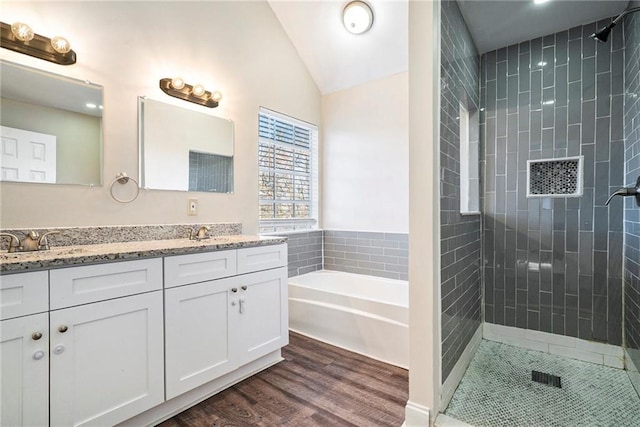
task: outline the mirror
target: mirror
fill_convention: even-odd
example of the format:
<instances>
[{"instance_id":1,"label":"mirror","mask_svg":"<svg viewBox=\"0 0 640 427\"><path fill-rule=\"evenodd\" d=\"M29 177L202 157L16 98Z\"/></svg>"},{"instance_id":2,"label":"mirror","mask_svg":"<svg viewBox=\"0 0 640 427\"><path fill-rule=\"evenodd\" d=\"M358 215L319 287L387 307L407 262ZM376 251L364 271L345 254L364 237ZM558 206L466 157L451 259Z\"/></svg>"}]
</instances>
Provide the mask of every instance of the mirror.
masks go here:
<instances>
[{"instance_id":1,"label":"mirror","mask_svg":"<svg viewBox=\"0 0 640 427\"><path fill-rule=\"evenodd\" d=\"M13 63L0 59L0 124L1 140L0 163L0 181L67 184L102 185L102 113L103 87Z\"/></svg>"},{"instance_id":2,"label":"mirror","mask_svg":"<svg viewBox=\"0 0 640 427\"><path fill-rule=\"evenodd\" d=\"M232 121L203 113L149 99L144 97L139 97L139 106L140 183L143 188L151 189L227 193L233 193L233 165L234 129Z\"/></svg>"}]
</instances>

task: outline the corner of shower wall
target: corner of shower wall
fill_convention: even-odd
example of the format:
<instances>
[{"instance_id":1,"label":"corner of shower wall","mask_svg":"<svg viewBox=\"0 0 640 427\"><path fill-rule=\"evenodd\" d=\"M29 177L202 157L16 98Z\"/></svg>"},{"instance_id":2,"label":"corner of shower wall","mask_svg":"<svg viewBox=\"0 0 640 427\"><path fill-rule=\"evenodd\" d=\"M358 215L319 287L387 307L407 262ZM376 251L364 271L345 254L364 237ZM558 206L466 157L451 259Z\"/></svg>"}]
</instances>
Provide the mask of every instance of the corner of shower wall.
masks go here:
<instances>
[{"instance_id":1,"label":"corner of shower wall","mask_svg":"<svg viewBox=\"0 0 640 427\"><path fill-rule=\"evenodd\" d=\"M441 393L443 410L462 377L481 339L481 215L464 216L460 214L460 133L459 106L465 98L475 109L479 109L480 58L472 38L456 1L447 0L441 2L441 35L440 128L440 177L441 291L441 351L442 357L441 372L442 386Z\"/></svg>"}]
</instances>

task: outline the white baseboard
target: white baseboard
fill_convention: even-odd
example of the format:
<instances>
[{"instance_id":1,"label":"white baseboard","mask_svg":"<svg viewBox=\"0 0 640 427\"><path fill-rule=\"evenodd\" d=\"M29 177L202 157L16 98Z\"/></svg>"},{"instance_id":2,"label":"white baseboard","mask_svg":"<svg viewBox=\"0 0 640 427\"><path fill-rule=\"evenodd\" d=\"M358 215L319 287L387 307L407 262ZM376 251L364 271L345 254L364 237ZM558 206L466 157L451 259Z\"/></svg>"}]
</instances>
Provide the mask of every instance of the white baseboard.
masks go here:
<instances>
[{"instance_id":1,"label":"white baseboard","mask_svg":"<svg viewBox=\"0 0 640 427\"><path fill-rule=\"evenodd\" d=\"M405 408L405 420L402 426L409 427L426 427L430 426L430 412L429 408L412 402L408 401Z\"/></svg>"},{"instance_id":2,"label":"white baseboard","mask_svg":"<svg viewBox=\"0 0 640 427\"><path fill-rule=\"evenodd\" d=\"M480 325L452 370L441 388L440 410L444 411L448 405L453 395L464 375L482 340L483 334L483 327Z\"/></svg>"},{"instance_id":3,"label":"white baseboard","mask_svg":"<svg viewBox=\"0 0 640 427\"><path fill-rule=\"evenodd\" d=\"M500 325L484 322L483 327L483 338L489 340L527 349L554 354L574 359L608 366L613 368L624 369L624 353L622 347L544 332Z\"/></svg>"}]
</instances>

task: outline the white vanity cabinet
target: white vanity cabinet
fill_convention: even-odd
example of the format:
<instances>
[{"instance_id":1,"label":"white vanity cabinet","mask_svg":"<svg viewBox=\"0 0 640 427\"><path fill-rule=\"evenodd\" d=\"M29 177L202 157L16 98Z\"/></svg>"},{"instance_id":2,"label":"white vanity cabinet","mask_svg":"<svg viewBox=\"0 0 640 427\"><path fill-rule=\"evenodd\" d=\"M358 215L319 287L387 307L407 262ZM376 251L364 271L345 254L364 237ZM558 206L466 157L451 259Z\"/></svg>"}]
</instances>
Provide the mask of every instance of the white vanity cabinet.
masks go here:
<instances>
[{"instance_id":1,"label":"white vanity cabinet","mask_svg":"<svg viewBox=\"0 0 640 427\"><path fill-rule=\"evenodd\" d=\"M281 360L279 349L288 343L287 265L287 245L283 243L256 247L133 260L0 275L0 426L27 426L152 425Z\"/></svg>"},{"instance_id":2,"label":"white vanity cabinet","mask_svg":"<svg viewBox=\"0 0 640 427\"><path fill-rule=\"evenodd\" d=\"M59 309L50 311L50 413L52 426L103 425L114 425L164 402L163 316L162 289L162 259L141 260L52 270L50 278L51 306Z\"/></svg>"},{"instance_id":3,"label":"white vanity cabinet","mask_svg":"<svg viewBox=\"0 0 640 427\"><path fill-rule=\"evenodd\" d=\"M221 269L211 269L209 275L198 275L199 279L215 279L184 285L177 270L191 271L194 265L211 266L220 263L211 259L230 259L221 253L199 254L165 258L165 323L166 345L166 375L167 399L170 399L232 371L243 365L279 349L288 343L287 271L286 266L287 255L286 244L237 250L237 256L228 271L254 272L218 279ZM247 264L247 254L254 267Z\"/></svg>"},{"instance_id":4,"label":"white vanity cabinet","mask_svg":"<svg viewBox=\"0 0 640 427\"><path fill-rule=\"evenodd\" d=\"M47 426L49 418L49 367L48 276L47 272L31 272L0 276L0 362L1 366L0 385L0 426Z\"/></svg>"}]
</instances>

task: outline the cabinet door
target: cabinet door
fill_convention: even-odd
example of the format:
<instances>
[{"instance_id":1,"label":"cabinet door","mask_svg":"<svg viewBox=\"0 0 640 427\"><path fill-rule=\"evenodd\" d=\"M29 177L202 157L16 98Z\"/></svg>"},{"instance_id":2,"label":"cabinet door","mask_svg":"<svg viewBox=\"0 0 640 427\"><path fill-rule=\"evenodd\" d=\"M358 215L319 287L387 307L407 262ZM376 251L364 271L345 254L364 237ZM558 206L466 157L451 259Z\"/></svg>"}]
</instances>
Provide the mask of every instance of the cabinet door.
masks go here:
<instances>
[{"instance_id":1,"label":"cabinet door","mask_svg":"<svg viewBox=\"0 0 640 427\"><path fill-rule=\"evenodd\" d=\"M51 344L50 348L51 424L71 426L84 425L112 425L132 417L164 401L162 291L148 293L54 311L50 313Z\"/></svg>"},{"instance_id":2,"label":"cabinet door","mask_svg":"<svg viewBox=\"0 0 640 427\"><path fill-rule=\"evenodd\" d=\"M170 399L218 377L237 368L237 362L230 336L229 320L231 305L231 295L236 295L238 291L233 278L230 278L173 288L165 290L166 375L167 399Z\"/></svg>"},{"instance_id":3,"label":"cabinet door","mask_svg":"<svg viewBox=\"0 0 640 427\"><path fill-rule=\"evenodd\" d=\"M238 358L240 365L247 363L278 349L288 344L288 326L287 267L280 268L243 275L236 278L240 289L238 293L238 304L235 312L234 333L239 349Z\"/></svg>"},{"instance_id":4,"label":"cabinet door","mask_svg":"<svg viewBox=\"0 0 640 427\"><path fill-rule=\"evenodd\" d=\"M32 315L0 321L0 426L47 426L49 419L49 360L48 313Z\"/></svg>"}]
</instances>

